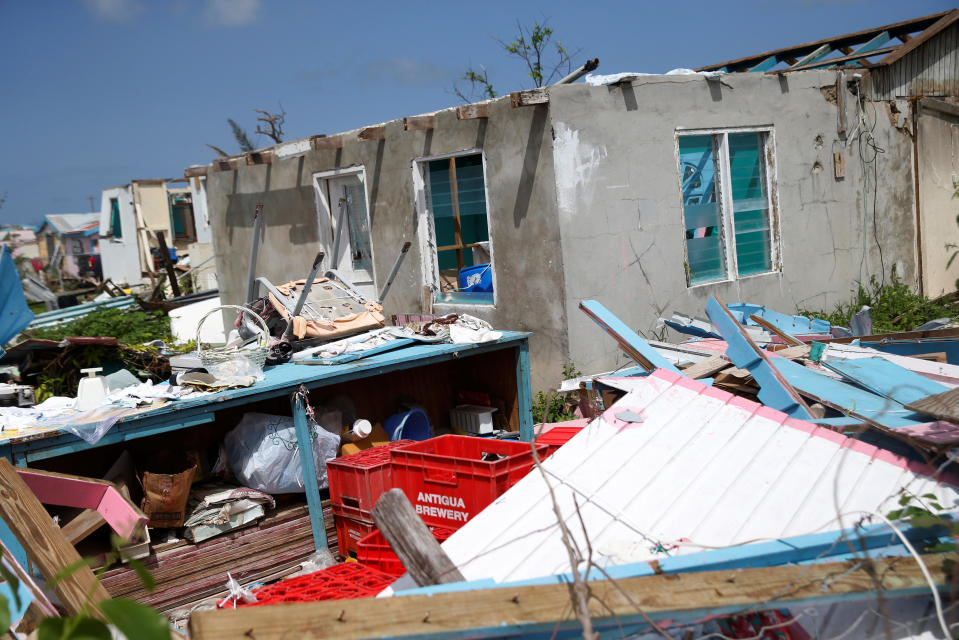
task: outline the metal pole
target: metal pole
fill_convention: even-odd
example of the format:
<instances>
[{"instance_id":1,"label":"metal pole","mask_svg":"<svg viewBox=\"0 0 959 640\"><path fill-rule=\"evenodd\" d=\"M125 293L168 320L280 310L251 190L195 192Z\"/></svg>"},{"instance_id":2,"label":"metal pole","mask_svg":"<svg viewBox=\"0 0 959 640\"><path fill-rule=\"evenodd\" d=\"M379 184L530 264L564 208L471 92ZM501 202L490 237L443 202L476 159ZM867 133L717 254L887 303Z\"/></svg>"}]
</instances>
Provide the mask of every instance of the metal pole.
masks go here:
<instances>
[{"instance_id":1,"label":"metal pole","mask_svg":"<svg viewBox=\"0 0 959 640\"><path fill-rule=\"evenodd\" d=\"M381 304L384 300L407 253L411 246L411 243L407 241L404 244L395 262L387 280L378 297L378 303Z\"/></svg>"},{"instance_id":2,"label":"metal pole","mask_svg":"<svg viewBox=\"0 0 959 640\"><path fill-rule=\"evenodd\" d=\"M596 69L599 65L599 61L598 57L593 59L589 60L583 65L555 83L556 84L568 84L573 82L587 73Z\"/></svg>"},{"instance_id":3,"label":"metal pole","mask_svg":"<svg viewBox=\"0 0 959 640\"><path fill-rule=\"evenodd\" d=\"M255 208L254 219L253 239L252 241L248 273L248 285L247 289L246 302L253 302L255 294L255 274L258 251L262 217L263 203L258 203Z\"/></svg>"},{"instance_id":4,"label":"metal pole","mask_svg":"<svg viewBox=\"0 0 959 640\"><path fill-rule=\"evenodd\" d=\"M297 300L295 307L288 319L288 323L283 335L283 339L289 339L293 333L293 321L296 316L300 315L324 256L324 252L320 251L316 256L309 276L300 295Z\"/></svg>"}]
</instances>

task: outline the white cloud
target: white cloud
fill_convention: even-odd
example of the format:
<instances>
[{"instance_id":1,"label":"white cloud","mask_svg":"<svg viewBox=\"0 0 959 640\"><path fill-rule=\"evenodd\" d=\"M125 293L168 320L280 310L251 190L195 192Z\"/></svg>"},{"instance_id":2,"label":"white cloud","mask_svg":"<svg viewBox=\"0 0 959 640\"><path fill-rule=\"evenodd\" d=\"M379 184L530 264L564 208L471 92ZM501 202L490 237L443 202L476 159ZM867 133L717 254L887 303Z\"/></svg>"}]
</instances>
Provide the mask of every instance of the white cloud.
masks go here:
<instances>
[{"instance_id":1,"label":"white cloud","mask_svg":"<svg viewBox=\"0 0 959 640\"><path fill-rule=\"evenodd\" d=\"M262 0L206 0L205 16L207 23L214 26L229 27L245 26L254 23L258 19L261 12Z\"/></svg>"},{"instance_id":2,"label":"white cloud","mask_svg":"<svg viewBox=\"0 0 959 640\"><path fill-rule=\"evenodd\" d=\"M139 0L84 0L88 9L99 18L106 21L121 23L130 21L145 9L144 4Z\"/></svg>"}]
</instances>

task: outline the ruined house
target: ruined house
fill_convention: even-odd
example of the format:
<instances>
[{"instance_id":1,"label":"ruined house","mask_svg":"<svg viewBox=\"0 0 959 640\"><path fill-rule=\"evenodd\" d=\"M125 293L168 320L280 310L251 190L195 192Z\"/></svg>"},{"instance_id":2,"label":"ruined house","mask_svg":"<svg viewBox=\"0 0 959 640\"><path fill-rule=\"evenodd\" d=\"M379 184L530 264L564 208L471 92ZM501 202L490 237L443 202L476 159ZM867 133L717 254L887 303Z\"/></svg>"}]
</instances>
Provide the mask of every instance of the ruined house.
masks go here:
<instances>
[{"instance_id":1,"label":"ruined house","mask_svg":"<svg viewBox=\"0 0 959 640\"><path fill-rule=\"evenodd\" d=\"M310 137L189 169L188 176L204 176L220 289L224 303L243 303L255 204L265 204L258 273L276 282L305 277L318 249L332 255L335 230L343 230L337 266L371 293L381 287L404 240L414 245L393 286L386 312L463 312L486 319L496 327L530 331L534 389L555 383L568 359L587 371L605 370L624 362L614 345L577 309L581 299L597 299L636 329L650 336L659 316L675 311L696 314L711 295L766 304L777 309L826 308L848 299L854 282L897 275L931 295L952 289L956 274L947 272L947 242L959 241L952 181L956 177L959 9L942 13L680 73L607 75L585 83L553 86L334 135Z\"/></svg>"}]
</instances>

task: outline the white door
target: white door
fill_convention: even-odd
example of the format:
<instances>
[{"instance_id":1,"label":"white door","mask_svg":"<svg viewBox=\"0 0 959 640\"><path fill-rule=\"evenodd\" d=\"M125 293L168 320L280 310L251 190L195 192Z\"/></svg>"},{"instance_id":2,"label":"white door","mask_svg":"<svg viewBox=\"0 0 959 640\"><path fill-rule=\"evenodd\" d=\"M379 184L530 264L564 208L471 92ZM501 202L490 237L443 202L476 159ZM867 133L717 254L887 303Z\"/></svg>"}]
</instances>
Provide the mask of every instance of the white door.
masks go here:
<instances>
[{"instance_id":1,"label":"white door","mask_svg":"<svg viewBox=\"0 0 959 640\"><path fill-rule=\"evenodd\" d=\"M375 299L377 294L374 280L370 231L364 171L360 170L347 173L321 174L314 175L314 184L317 194L319 233L321 248L326 254L321 271L335 268L369 299Z\"/></svg>"}]
</instances>

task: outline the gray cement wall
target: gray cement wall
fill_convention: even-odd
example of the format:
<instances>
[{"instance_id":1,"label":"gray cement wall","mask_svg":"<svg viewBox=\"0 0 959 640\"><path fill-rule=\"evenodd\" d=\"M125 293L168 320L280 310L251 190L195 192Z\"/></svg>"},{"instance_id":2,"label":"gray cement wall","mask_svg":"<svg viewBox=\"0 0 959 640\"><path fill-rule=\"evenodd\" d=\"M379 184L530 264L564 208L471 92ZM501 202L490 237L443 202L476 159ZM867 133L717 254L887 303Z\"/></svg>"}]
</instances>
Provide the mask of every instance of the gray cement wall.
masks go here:
<instances>
[{"instance_id":1,"label":"gray cement wall","mask_svg":"<svg viewBox=\"0 0 959 640\"><path fill-rule=\"evenodd\" d=\"M705 303L712 294L726 301L752 301L791 313L800 307L831 310L837 302L847 301L856 282L880 274L880 254L887 273L894 263L905 281L915 285L915 224L911 142L908 124L898 130L885 103L866 105L866 120L884 153L878 156L878 188L875 195L878 229L873 224L873 176L866 184L857 143L847 149L837 134L837 106L827 90L835 84L835 72L803 72L780 78L759 73L732 74L711 82L700 76L652 76L619 86L593 87L579 84L550 89L559 224L561 232L571 359L584 371L600 371L626 362L613 343L577 308L581 299L598 299L629 325L651 336L658 317L677 311L705 318ZM676 128L717 128L773 126L775 139L776 181L782 248L782 271L733 281L687 286L684 267L684 229L676 141ZM845 150L846 176L837 180L833 173L833 151ZM850 134L857 123L856 100L847 94L847 118Z\"/></svg>"},{"instance_id":2,"label":"gray cement wall","mask_svg":"<svg viewBox=\"0 0 959 640\"><path fill-rule=\"evenodd\" d=\"M535 331L530 343L534 390L556 382L567 351L564 280L559 260L560 244L556 219L550 131L547 106L512 109L507 98L490 103L489 119L457 120L454 109L436 113L434 130L404 131L402 119L387 123L384 141L358 141L355 132L343 135L342 150L308 150L297 157L276 158L271 165L242 166L235 171L211 172L206 183L221 295L225 303L241 303L244 297L254 206L263 201L266 227L256 272L278 283L305 276L319 247L316 204L312 180L313 173L360 165L365 168L376 284L381 287L404 240L413 245L387 299L385 313L420 313L420 293L424 281L414 202L413 164L416 159L481 148L485 154L490 233L496 276L496 306L436 305L435 312L462 311L484 319L500 329Z\"/></svg>"}]
</instances>

